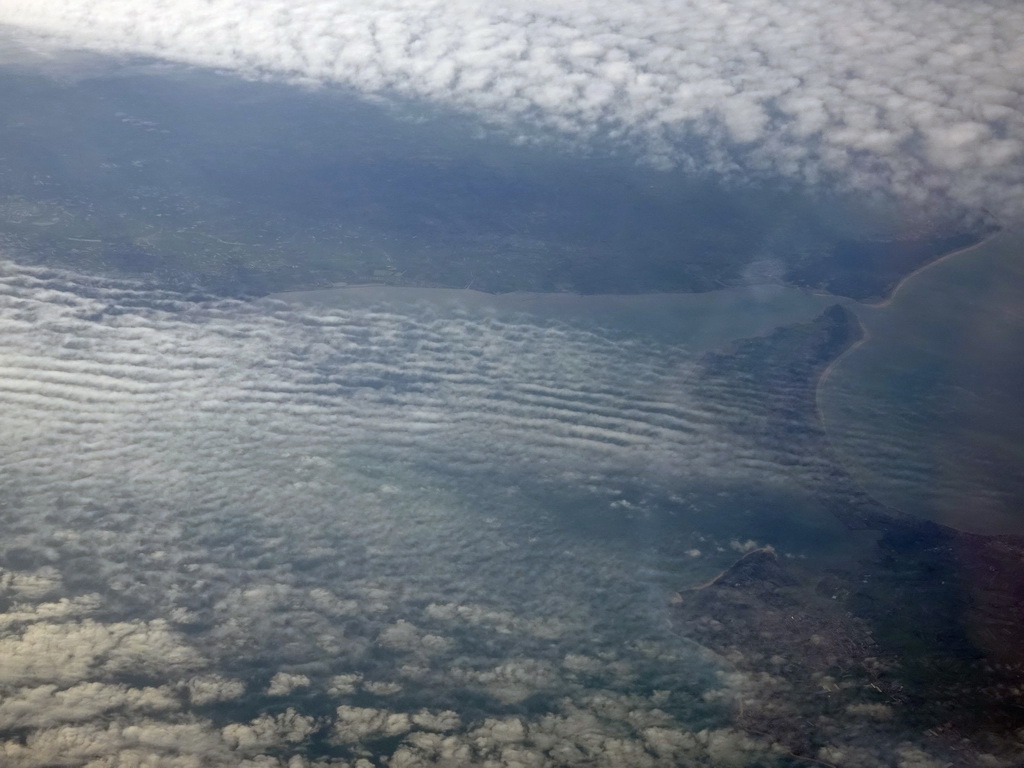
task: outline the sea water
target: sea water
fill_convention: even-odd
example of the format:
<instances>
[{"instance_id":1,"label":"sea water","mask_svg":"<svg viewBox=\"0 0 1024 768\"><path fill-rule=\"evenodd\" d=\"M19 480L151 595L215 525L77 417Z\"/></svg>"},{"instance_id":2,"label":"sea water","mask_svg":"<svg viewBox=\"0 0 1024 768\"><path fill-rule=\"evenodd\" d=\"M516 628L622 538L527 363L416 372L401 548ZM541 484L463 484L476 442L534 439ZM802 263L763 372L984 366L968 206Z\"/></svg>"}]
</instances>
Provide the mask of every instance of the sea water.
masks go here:
<instances>
[{"instance_id":1,"label":"sea water","mask_svg":"<svg viewBox=\"0 0 1024 768\"><path fill-rule=\"evenodd\" d=\"M909 513L965 530L987 534L1024 533L1024 519L1019 502L1024 495L1024 401L1024 236L1019 232L1004 232L975 248L948 257L909 277L888 301L875 306L852 304L866 332L863 342L837 362L819 392L819 404L832 443L860 484L880 501Z\"/></svg>"}]
</instances>

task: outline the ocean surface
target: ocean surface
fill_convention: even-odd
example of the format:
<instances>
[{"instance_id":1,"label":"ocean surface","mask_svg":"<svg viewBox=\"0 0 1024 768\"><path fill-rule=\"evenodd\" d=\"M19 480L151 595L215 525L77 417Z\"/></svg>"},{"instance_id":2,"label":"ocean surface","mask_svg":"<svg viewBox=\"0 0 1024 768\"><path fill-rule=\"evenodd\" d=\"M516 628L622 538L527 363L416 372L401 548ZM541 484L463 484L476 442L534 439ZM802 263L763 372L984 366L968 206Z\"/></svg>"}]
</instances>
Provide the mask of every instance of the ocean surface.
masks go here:
<instances>
[{"instance_id":1,"label":"ocean surface","mask_svg":"<svg viewBox=\"0 0 1024 768\"><path fill-rule=\"evenodd\" d=\"M1021 438L1024 433L1024 299L1024 235L1018 231L1001 233L978 247L952 255L909 277L886 303L876 305L850 304L867 331L863 342L837 362L819 392L819 405L833 445L857 480L878 500L908 513L968 531L987 534L1024 533L1024 457Z\"/></svg>"}]
</instances>

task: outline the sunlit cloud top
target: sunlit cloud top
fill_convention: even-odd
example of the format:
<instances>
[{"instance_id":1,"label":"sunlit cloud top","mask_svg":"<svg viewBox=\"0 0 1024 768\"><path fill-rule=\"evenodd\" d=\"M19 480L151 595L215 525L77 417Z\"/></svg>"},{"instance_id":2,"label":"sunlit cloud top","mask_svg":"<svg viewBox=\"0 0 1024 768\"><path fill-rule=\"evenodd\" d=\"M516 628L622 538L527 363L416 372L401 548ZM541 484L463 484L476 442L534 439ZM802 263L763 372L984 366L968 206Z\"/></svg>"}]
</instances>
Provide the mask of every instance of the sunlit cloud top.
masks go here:
<instances>
[{"instance_id":1,"label":"sunlit cloud top","mask_svg":"<svg viewBox=\"0 0 1024 768\"><path fill-rule=\"evenodd\" d=\"M917 203L940 199L1010 217L1024 210L1024 50L1024 6L1004 1L860 0L838 4L812 0L692 0L615 3L604 0L480 2L473 0L438 2L404 0L259 2L255 0L163 0L142 4L121 0L7 0L0 9L0 21L53 36L66 43L96 50L140 53L191 63L312 82L341 84L369 93L413 97L457 108L492 122L541 127L584 144L596 138L625 143L654 165L695 167L720 173L772 173L812 184L834 180L847 187L885 189Z\"/></svg>"}]
</instances>

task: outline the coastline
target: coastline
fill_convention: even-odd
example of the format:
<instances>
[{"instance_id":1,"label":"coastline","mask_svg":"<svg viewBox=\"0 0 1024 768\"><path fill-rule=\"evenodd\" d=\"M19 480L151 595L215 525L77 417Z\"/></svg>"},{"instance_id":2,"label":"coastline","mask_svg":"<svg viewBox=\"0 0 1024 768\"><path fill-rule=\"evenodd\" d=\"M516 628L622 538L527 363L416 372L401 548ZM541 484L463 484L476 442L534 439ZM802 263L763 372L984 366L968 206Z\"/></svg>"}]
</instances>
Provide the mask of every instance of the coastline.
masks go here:
<instances>
[{"instance_id":1,"label":"coastline","mask_svg":"<svg viewBox=\"0 0 1024 768\"><path fill-rule=\"evenodd\" d=\"M870 333L858 315L853 310L848 310L853 316L859 330L859 337L823 368L815 383L815 397L819 418L824 427L824 419L820 404L820 393L821 389L839 363L845 359L849 354L864 345L870 338Z\"/></svg>"},{"instance_id":2,"label":"coastline","mask_svg":"<svg viewBox=\"0 0 1024 768\"><path fill-rule=\"evenodd\" d=\"M902 277L883 298L875 301L857 302L864 306L871 307L884 307L889 305L896 297L906 284L920 274L935 266L960 255L973 251L989 244L1003 234L1004 230L1000 229L972 245L961 248L942 255L924 264Z\"/></svg>"},{"instance_id":3,"label":"coastline","mask_svg":"<svg viewBox=\"0 0 1024 768\"><path fill-rule=\"evenodd\" d=\"M999 230L972 245L952 251L922 265L900 279L883 299L867 302L853 302L851 307L861 306L869 308L884 308L890 305L909 282L921 274L942 263L961 255L971 252L989 244L1003 234L1004 230ZM815 401L820 423L828 438L828 430L824 413L821 404L822 389L838 365L850 354L868 342L871 337L870 331L856 311L850 308L860 329L860 337L827 365L821 372L815 385Z\"/></svg>"},{"instance_id":4,"label":"coastline","mask_svg":"<svg viewBox=\"0 0 1024 768\"><path fill-rule=\"evenodd\" d=\"M933 319L939 317L935 313L948 313L928 291L939 290L938 286L945 286L952 296L958 296L960 281L982 269L984 275L997 264L1019 264L1018 257L1024 244L1024 230L1013 228L999 230L974 245L952 251L919 268L902 279L884 299L872 302L857 302L846 306L856 318L862 335L820 371L815 390L815 408L822 431L837 460L864 489L867 479L876 479L877 472L868 469L868 465L857 468L860 454L855 451L846 456L840 446L845 444L841 422L846 423L847 418L839 405L837 389L826 390L836 371L849 355L875 339L885 335L888 341L891 327L902 327L904 304L894 305L901 296L907 305L920 306L919 312L930 305ZM951 512L941 515L921 518L957 531L985 536L1023 536L1024 529L1007 517L991 516L984 525ZM1012 295L1019 295L1021 283L1021 268L1017 267L1015 272L1003 275L1010 283L998 283L1002 288L1001 298L988 310L979 309L990 328L996 328L1001 316L992 314ZM938 264L950 262L954 257L974 253L970 260L956 262L922 281L920 287L906 288L909 281ZM926 344L925 336L903 351L915 360L913 351ZM978 296L981 307L987 306L984 296L995 299L990 285L990 293ZM854 372L847 386L856 388L859 380ZM920 326L917 333L928 334L930 326ZM836 416L838 431L833 431L831 416ZM859 371L859 363L855 363L848 371ZM950 318L942 321L952 324L959 322ZM875 429L887 430L884 424L878 424ZM872 309L881 309L873 315ZM893 364L899 366L897 359Z\"/></svg>"}]
</instances>

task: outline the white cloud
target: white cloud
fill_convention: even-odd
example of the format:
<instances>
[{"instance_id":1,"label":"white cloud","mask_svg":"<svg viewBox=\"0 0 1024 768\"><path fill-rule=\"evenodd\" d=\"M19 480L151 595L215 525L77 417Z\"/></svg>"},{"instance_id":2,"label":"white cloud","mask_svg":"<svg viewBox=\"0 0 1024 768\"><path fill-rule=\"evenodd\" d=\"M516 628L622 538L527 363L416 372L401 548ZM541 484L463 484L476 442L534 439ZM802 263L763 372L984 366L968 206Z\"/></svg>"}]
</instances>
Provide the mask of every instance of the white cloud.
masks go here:
<instances>
[{"instance_id":1,"label":"white cloud","mask_svg":"<svg viewBox=\"0 0 1024 768\"><path fill-rule=\"evenodd\" d=\"M288 708L285 712L278 715L264 714L246 724L234 723L223 728L222 733L224 741L233 749L252 752L285 743L298 743L303 741L319 727L313 717L301 715L292 708Z\"/></svg>"},{"instance_id":2,"label":"white cloud","mask_svg":"<svg viewBox=\"0 0 1024 768\"><path fill-rule=\"evenodd\" d=\"M17 599L37 599L50 594L61 586L61 580L59 572L51 566L34 572L12 572L8 571L0 572L0 595L11 596Z\"/></svg>"},{"instance_id":3,"label":"white cloud","mask_svg":"<svg viewBox=\"0 0 1024 768\"><path fill-rule=\"evenodd\" d=\"M448 649L452 643L447 639L432 633L423 633L416 626L403 619L387 627L380 634L377 641L380 645L393 649L419 653L429 655L440 653Z\"/></svg>"},{"instance_id":4,"label":"white cloud","mask_svg":"<svg viewBox=\"0 0 1024 768\"><path fill-rule=\"evenodd\" d=\"M273 676L270 682L266 694L272 696L282 696L287 695L299 688L308 687L311 681L307 675L279 672Z\"/></svg>"},{"instance_id":5,"label":"white cloud","mask_svg":"<svg viewBox=\"0 0 1024 768\"><path fill-rule=\"evenodd\" d=\"M37 622L29 624L20 632L0 637L0 684L13 685L35 682L74 683L102 670L108 673L151 668L158 670L195 668L203 663L199 655L185 644L182 637L161 620L106 624L88 619L63 623Z\"/></svg>"},{"instance_id":6,"label":"white cloud","mask_svg":"<svg viewBox=\"0 0 1024 768\"><path fill-rule=\"evenodd\" d=\"M521 719L517 717L511 717L502 719L488 718L477 728L469 734L470 739L474 740L483 752L497 744L518 744L524 742L527 736L527 731Z\"/></svg>"},{"instance_id":7,"label":"white cloud","mask_svg":"<svg viewBox=\"0 0 1024 768\"><path fill-rule=\"evenodd\" d=\"M280 672L263 691L282 695L301 683L340 699L358 692L393 696L395 674L414 676L416 691L450 691L454 681L514 704L539 691L570 693L561 665L568 647L605 619L604 595L630 587L633 565L586 547L573 555L526 537L510 538L504 521L483 518L473 506L495 488L495 472L560 484L573 475L600 488L607 471L627 470L638 480L726 473L721 455L760 457L762 450L715 428L703 402L686 384L695 364L686 350L626 342L570 328L468 313L440 316L427 309L310 310L274 302L209 301L95 317L98 308L144 304L148 294L135 283L99 280L0 263L0 428L7 440L0 489L17 508L21 527L4 542L28 564L41 551L59 569L0 574L4 597L17 601L0 619L0 692L10 703L0 714L31 729L31 739L3 743L3 757L13 766L88 764L182 766L275 762L285 745L306 742L321 724L298 710L212 727L201 708L233 711L246 690L236 666L252 648L274 660L244 679L261 680L282 669L323 670L323 677ZM468 746L446 742L468 727L445 698L434 709L409 712L342 706L329 727L335 741L357 745L418 730L440 732L437 754L460 753ZM419 465L427 445L430 457L488 484L483 493ZM191 626L187 633L159 618L115 621L105 617L141 606ZM508 661L502 643L526 643L552 656ZM508 764L526 757L525 746L506 740L492 755ZM493 651L454 658L465 637L482 637ZM153 690L117 687L140 673ZM542 571L558 589L531 590ZM172 690L181 706L158 709Z\"/></svg>"},{"instance_id":8,"label":"white cloud","mask_svg":"<svg viewBox=\"0 0 1024 768\"><path fill-rule=\"evenodd\" d=\"M447 732L457 730L461 725L461 720L458 714L451 710L447 710L434 713L426 710L422 710L412 715L411 720L414 725L425 730L439 732Z\"/></svg>"},{"instance_id":9,"label":"white cloud","mask_svg":"<svg viewBox=\"0 0 1024 768\"><path fill-rule=\"evenodd\" d=\"M87 615L98 606L98 597L94 595L88 595L70 599L65 597L53 602L48 602L32 605L16 604L13 609L0 615L0 629L4 629L9 626L34 621L59 619L66 617Z\"/></svg>"},{"instance_id":10,"label":"white cloud","mask_svg":"<svg viewBox=\"0 0 1024 768\"><path fill-rule=\"evenodd\" d=\"M328 692L332 695L338 697L346 696L355 692L358 688L362 680L362 676L358 674L345 674L332 676L328 686Z\"/></svg>"},{"instance_id":11,"label":"white cloud","mask_svg":"<svg viewBox=\"0 0 1024 768\"><path fill-rule=\"evenodd\" d=\"M438 317L426 310L314 310L275 303L211 302L178 313L145 309L96 321L92 314L136 290L113 282L94 297L75 295L62 279L50 281L8 266L0 317L5 365L0 378L0 420L20 482L39 484L38 504L56 503L63 494L100 501L127 495L158 499L170 509L233 498L232 505L262 489L250 503L270 509L312 503L332 504L341 492L335 470L343 456L368 453L390 461L421 463L428 443L431 458L454 467L487 467L566 478L627 472L638 478L760 476L769 482L775 472L762 469L764 449L716 424L715 407L689 385L699 368L693 356L678 348L616 340L566 328L468 316ZM293 599L284 584L239 589L223 597L225 610L243 612L254 622L274 621L272 607ZM317 612L343 613L353 607L321 590L312 595ZM468 607L458 609L463 621L501 623L500 615L477 615ZM553 636L564 629L548 619L531 627L536 634ZM367 594L366 599L386 611L389 596Z\"/></svg>"},{"instance_id":12,"label":"white cloud","mask_svg":"<svg viewBox=\"0 0 1024 768\"><path fill-rule=\"evenodd\" d=\"M201 723L173 723L144 719L127 724L121 721L107 722L100 720L80 725L67 725L32 732L23 743L13 740L0 743L0 761L12 768L39 768L43 766L101 766L105 768L127 768L134 765L154 766L158 768L197 768L201 766L224 766L229 764L229 753L220 742L215 731Z\"/></svg>"},{"instance_id":13,"label":"white cloud","mask_svg":"<svg viewBox=\"0 0 1024 768\"><path fill-rule=\"evenodd\" d=\"M395 736L407 732L412 727L409 715L404 713L395 713L381 709L347 706L343 705L337 709L337 717L332 738L338 743L356 743L369 739Z\"/></svg>"},{"instance_id":14,"label":"white cloud","mask_svg":"<svg viewBox=\"0 0 1024 768\"><path fill-rule=\"evenodd\" d=\"M1021 213L1024 124L1022 109L1024 10L1018 3L865 0L829 5L813 0L751 0L618 3L602 0L554 3L528 0L499 4L407 0L254 2L250 0L163 0L140 6L128 0L7 0L0 10L0 20L97 50L138 52L199 64L315 82L341 83L365 92L423 98L498 121L535 123L584 141L602 129L639 148L654 163L686 161L680 140L692 136L711 144L712 170L726 171L736 160L808 181L834 174L853 184L888 186L909 196L913 191L948 195L966 205L988 205L1010 215ZM719 150L735 142L733 159L725 161Z\"/></svg>"},{"instance_id":15,"label":"white cloud","mask_svg":"<svg viewBox=\"0 0 1024 768\"><path fill-rule=\"evenodd\" d=\"M0 704L0 728L44 727L63 722L71 722L91 719L111 710L121 710L149 712L178 709L180 704L169 689L154 687L136 689L121 685L112 685L87 681L62 690L53 684L19 690L16 695L5 697Z\"/></svg>"},{"instance_id":16,"label":"white cloud","mask_svg":"<svg viewBox=\"0 0 1024 768\"><path fill-rule=\"evenodd\" d=\"M550 617L536 618L525 618L510 611L497 610L474 604L430 603L424 611L425 616L435 620L461 622L478 626L488 626L502 633L521 633L548 639L555 639L565 634L571 628L559 619Z\"/></svg>"},{"instance_id":17,"label":"white cloud","mask_svg":"<svg viewBox=\"0 0 1024 768\"><path fill-rule=\"evenodd\" d=\"M201 706L213 703L238 699L245 693L245 685L240 681L229 679L219 675L206 675L190 678L187 683L189 699L194 705Z\"/></svg>"},{"instance_id":18,"label":"white cloud","mask_svg":"<svg viewBox=\"0 0 1024 768\"><path fill-rule=\"evenodd\" d=\"M472 748L462 738L455 736L446 737L439 734L427 733L414 733L406 739L393 755L389 764L393 768L425 768L429 766L450 766L454 768L462 768L478 764L474 757Z\"/></svg>"}]
</instances>

